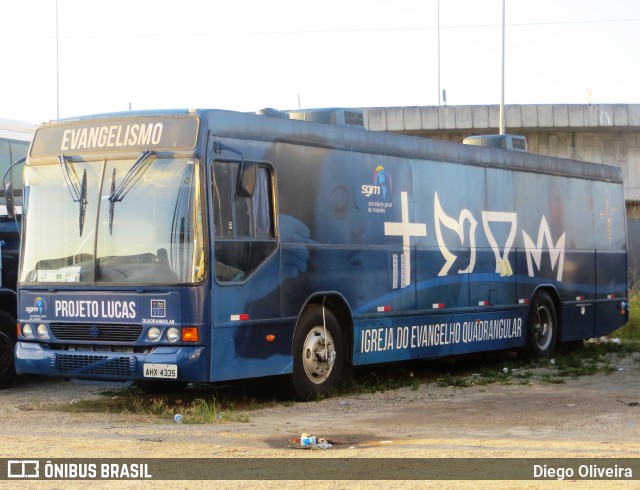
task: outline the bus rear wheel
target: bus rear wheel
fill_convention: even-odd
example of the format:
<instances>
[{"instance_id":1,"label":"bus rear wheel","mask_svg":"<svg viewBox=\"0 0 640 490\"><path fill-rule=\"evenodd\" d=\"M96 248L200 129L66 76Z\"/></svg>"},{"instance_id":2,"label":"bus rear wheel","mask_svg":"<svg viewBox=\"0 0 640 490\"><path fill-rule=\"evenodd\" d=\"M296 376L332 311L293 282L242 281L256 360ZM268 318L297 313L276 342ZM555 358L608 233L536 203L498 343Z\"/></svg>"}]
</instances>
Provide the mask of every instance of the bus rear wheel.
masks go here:
<instances>
[{"instance_id":1,"label":"bus rear wheel","mask_svg":"<svg viewBox=\"0 0 640 490\"><path fill-rule=\"evenodd\" d=\"M530 357L536 359L550 357L554 352L556 344L558 331L557 316L554 303L548 292L540 291L533 298L529 311L528 320L527 343L527 351Z\"/></svg>"},{"instance_id":2,"label":"bus rear wheel","mask_svg":"<svg viewBox=\"0 0 640 490\"><path fill-rule=\"evenodd\" d=\"M338 321L332 312L325 307L318 305L311 305L301 316L294 335L293 344L293 372L291 376L292 387L295 393L300 399L307 400L328 394L339 386L345 360L343 337Z\"/></svg>"},{"instance_id":3,"label":"bus rear wheel","mask_svg":"<svg viewBox=\"0 0 640 490\"><path fill-rule=\"evenodd\" d=\"M0 311L0 387L4 387L12 381L16 374L14 360L14 351L16 339L16 321L6 312Z\"/></svg>"}]
</instances>

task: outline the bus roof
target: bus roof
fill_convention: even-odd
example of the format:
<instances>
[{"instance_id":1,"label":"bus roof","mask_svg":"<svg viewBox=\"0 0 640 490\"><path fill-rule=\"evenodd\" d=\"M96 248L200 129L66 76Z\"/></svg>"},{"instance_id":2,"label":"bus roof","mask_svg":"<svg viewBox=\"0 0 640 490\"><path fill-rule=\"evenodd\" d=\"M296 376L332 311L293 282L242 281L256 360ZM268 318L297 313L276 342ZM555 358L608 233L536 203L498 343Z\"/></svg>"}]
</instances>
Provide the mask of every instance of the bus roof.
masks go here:
<instances>
[{"instance_id":1,"label":"bus roof","mask_svg":"<svg viewBox=\"0 0 640 490\"><path fill-rule=\"evenodd\" d=\"M0 138L4 138L22 141L31 141L36 128L35 125L22 121L0 118Z\"/></svg>"},{"instance_id":2,"label":"bus roof","mask_svg":"<svg viewBox=\"0 0 640 490\"><path fill-rule=\"evenodd\" d=\"M326 124L216 109L173 109L169 110L135 111L91 115L48 122L44 126L87 122L91 120L121 120L133 117L138 118L198 116L202 121L202 129L221 137L292 143L397 157L467 164L477 166L512 169L521 171L622 183L623 174L619 166L572 160L542 155L469 145L381 131L369 131L342 125Z\"/></svg>"},{"instance_id":3,"label":"bus roof","mask_svg":"<svg viewBox=\"0 0 640 490\"><path fill-rule=\"evenodd\" d=\"M208 122L208 129L216 135L225 137L296 143L337 149L405 158L467 164L477 166L500 168L562 176L622 183L623 176L621 167L612 165L566 159L524 152L468 145L381 131L370 131L355 127L274 118L212 109L212 110L195 111Z\"/></svg>"}]
</instances>

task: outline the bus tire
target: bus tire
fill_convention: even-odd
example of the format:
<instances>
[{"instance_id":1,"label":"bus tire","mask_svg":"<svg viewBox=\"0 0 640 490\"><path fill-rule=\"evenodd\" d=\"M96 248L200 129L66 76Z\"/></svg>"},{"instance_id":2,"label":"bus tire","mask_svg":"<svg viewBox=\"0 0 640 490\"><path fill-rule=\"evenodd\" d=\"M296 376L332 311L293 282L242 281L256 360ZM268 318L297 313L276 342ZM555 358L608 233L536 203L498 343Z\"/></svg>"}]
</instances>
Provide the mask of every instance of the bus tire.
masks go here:
<instances>
[{"instance_id":1,"label":"bus tire","mask_svg":"<svg viewBox=\"0 0 640 490\"><path fill-rule=\"evenodd\" d=\"M291 376L292 387L296 396L303 400L310 400L327 394L339 387L345 360L343 337L339 324L335 316L328 308L318 305L311 305L301 316L293 338L293 372Z\"/></svg>"},{"instance_id":2,"label":"bus tire","mask_svg":"<svg viewBox=\"0 0 640 490\"><path fill-rule=\"evenodd\" d=\"M16 338L16 321L6 312L0 310L0 387L5 387L12 381L16 374L14 359L14 354Z\"/></svg>"},{"instance_id":3,"label":"bus tire","mask_svg":"<svg viewBox=\"0 0 640 490\"><path fill-rule=\"evenodd\" d=\"M553 300L546 291L539 291L533 298L529 311L528 318L527 341L526 346L529 357L536 359L549 357L554 353L558 334L558 326L556 310Z\"/></svg>"}]
</instances>

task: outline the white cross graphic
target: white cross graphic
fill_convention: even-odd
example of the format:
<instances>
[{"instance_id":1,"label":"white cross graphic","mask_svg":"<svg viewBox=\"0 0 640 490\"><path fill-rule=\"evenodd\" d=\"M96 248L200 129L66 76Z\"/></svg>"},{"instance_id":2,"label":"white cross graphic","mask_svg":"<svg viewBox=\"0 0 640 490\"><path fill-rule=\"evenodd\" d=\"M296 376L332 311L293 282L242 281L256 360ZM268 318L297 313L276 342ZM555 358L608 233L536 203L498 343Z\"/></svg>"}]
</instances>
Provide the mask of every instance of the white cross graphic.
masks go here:
<instances>
[{"instance_id":1,"label":"white cross graphic","mask_svg":"<svg viewBox=\"0 0 640 490\"><path fill-rule=\"evenodd\" d=\"M426 224L422 223L409 223L408 202L408 197L407 192L401 192L401 208L402 222L384 222L384 229L385 235L398 236L403 236L403 257L406 270L406 274L402 274L402 282L401 287L407 287L411 282L410 249L410 236L427 236Z\"/></svg>"}]
</instances>

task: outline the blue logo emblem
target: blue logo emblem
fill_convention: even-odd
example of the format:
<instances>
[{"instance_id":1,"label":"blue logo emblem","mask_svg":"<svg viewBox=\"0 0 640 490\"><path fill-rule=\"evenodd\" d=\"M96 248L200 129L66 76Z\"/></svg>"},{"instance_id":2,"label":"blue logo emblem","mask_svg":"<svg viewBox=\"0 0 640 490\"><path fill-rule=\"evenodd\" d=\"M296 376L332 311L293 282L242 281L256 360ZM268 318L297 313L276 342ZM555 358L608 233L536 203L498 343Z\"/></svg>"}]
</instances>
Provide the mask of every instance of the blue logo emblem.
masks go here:
<instances>
[{"instance_id":1,"label":"blue logo emblem","mask_svg":"<svg viewBox=\"0 0 640 490\"><path fill-rule=\"evenodd\" d=\"M374 173L374 186L377 186L380 190L382 194L383 199L387 200L386 199L387 194L391 192L392 183L391 181L391 177L388 171L386 171L382 165L378 165Z\"/></svg>"},{"instance_id":2,"label":"blue logo emblem","mask_svg":"<svg viewBox=\"0 0 640 490\"><path fill-rule=\"evenodd\" d=\"M93 324L90 328L89 332L92 338L98 338L100 333L98 326L94 325Z\"/></svg>"},{"instance_id":3,"label":"blue logo emblem","mask_svg":"<svg viewBox=\"0 0 640 490\"><path fill-rule=\"evenodd\" d=\"M35 301L34 302L34 307L36 308L39 315L43 315L45 313L46 309L46 300L41 297L36 297Z\"/></svg>"}]
</instances>

